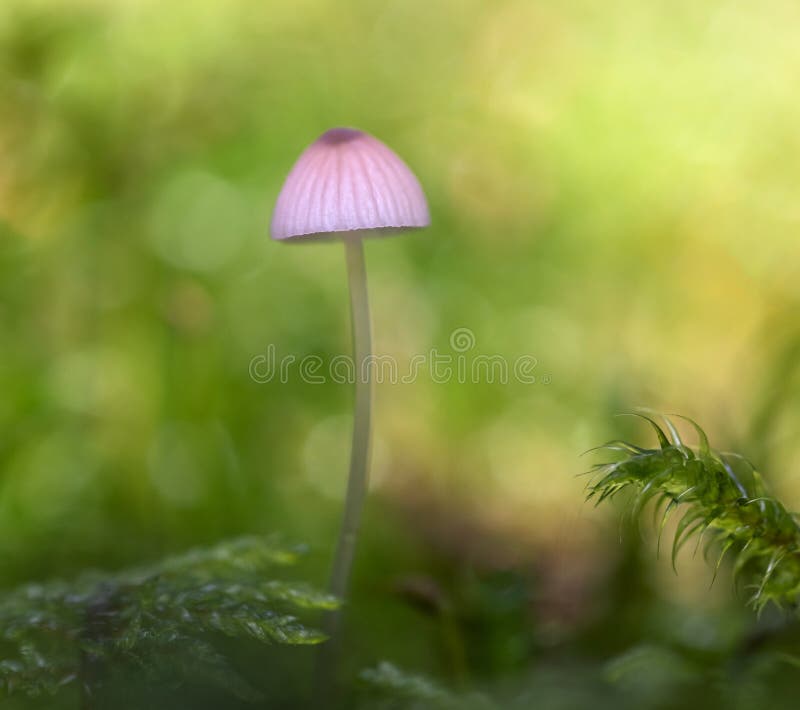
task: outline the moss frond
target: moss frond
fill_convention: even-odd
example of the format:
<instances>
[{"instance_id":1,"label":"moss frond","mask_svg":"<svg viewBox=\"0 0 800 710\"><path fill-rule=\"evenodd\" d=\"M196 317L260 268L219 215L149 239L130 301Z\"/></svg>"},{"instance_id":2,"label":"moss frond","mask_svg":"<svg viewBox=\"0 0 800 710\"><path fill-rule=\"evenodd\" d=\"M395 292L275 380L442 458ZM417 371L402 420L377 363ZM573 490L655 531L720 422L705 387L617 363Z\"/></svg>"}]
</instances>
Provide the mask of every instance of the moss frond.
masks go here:
<instances>
[{"instance_id":1,"label":"moss frond","mask_svg":"<svg viewBox=\"0 0 800 710\"><path fill-rule=\"evenodd\" d=\"M361 672L360 680L369 697L368 707L382 707L398 710L484 710L496 710L498 706L485 695L477 693L457 693L447 689L431 679L404 671L391 663L383 661L374 668L367 669Z\"/></svg>"},{"instance_id":2,"label":"moss frond","mask_svg":"<svg viewBox=\"0 0 800 710\"><path fill-rule=\"evenodd\" d=\"M55 692L74 681L87 685L87 667L131 665L150 675L166 674L170 678L195 676L224 687L238 697L252 698L255 694L215 647L215 639L222 636L253 639L265 643L296 645L320 643L326 636L300 620L299 615L310 610L328 610L337 607L337 600L306 585L275 577L276 569L292 564L303 551L269 538L246 537L165 559L151 566L106 575L93 573L69 583L55 582L28 585L0 595L0 690L8 694L20 692L33 696Z\"/></svg>"},{"instance_id":3,"label":"moss frond","mask_svg":"<svg viewBox=\"0 0 800 710\"><path fill-rule=\"evenodd\" d=\"M782 607L796 607L800 593L800 526L795 515L787 510L781 502L769 493L761 475L747 460L738 455L713 450L703 429L689 418L681 417L692 425L698 436L698 446L686 446L669 417L663 417L664 428L649 414L639 414L656 433L659 448L643 448L624 442L615 441L598 449L621 456L621 460L595 465L586 496L598 504L624 490L633 491L629 509L636 519L648 503L654 502L656 517L662 509L659 538L669 517L680 509L682 514L676 528L671 554L673 567L678 553L690 538L697 537L697 548L706 537L705 555L715 548L719 551L714 566L714 578L726 554L734 554L734 577L753 590L750 602L758 612L770 602Z\"/></svg>"}]
</instances>

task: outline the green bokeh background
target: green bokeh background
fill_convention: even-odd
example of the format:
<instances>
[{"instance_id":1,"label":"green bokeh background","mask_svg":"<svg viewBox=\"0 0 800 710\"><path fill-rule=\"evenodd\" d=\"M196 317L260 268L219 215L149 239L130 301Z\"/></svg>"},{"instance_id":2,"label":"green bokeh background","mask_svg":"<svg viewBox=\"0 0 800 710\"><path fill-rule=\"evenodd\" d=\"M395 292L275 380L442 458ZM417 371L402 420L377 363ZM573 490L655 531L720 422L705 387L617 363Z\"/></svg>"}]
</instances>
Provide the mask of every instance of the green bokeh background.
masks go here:
<instances>
[{"instance_id":1,"label":"green bokeh background","mask_svg":"<svg viewBox=\"0 0 800 710\"><path fill-rule=\"evenodd\" d=\"M90 565L111 568L241 533L276 531L311 544L313 576L323 583L340 511L349 445L353 393L344 385L252 381L249 364L272 344L280 355L332 357L350 351L344 257L336 244L291 249L268 240L269 214L285 175L304 146L332 125L355 125L383 139L411 165L427 192L434 224L427 231L366 244L377 352L405 361L434 347L447 354L454 329L469 328L476 338L472 353L536 357L536 384L436 384L424 370L413 384L379 385L376 394L374 480L355 579L365 618L386 620L374 639L402 629L415 612L392 600L393 579L436 572L443 559L467 567L533 569L540 580L545 623L556 636L596 610L620 552L615 512L584 506L581 452L609 438L642 434L634 423L612 416L640 405L689 415L702 423L717 446L750 456L789 505L798 507L800 300L800 99L800 6L790 0L634 2L503 0L211 2L4 0L0 12L0 575L1 585L74 573ZM668 597L703 608L739 607L726 584L709 594L706 565L686 558L678 578L654 560L648 572ZM410 639L395 654L425 665L424 651Z\"/></svg>"}]
</instances>

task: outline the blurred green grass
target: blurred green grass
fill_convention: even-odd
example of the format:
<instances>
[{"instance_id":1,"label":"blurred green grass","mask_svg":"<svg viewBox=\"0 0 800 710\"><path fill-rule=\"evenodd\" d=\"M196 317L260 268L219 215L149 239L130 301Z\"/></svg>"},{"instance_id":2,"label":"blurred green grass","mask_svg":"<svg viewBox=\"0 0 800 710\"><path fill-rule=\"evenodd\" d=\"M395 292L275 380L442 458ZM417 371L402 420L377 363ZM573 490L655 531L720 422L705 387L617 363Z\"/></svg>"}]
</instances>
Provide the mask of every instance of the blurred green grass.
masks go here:
<instances>
[{"instance_id":1,"label":"blurred green grass","mask_svg":"<svg viewBox=\"0 0 800 710\"><path fill-rule=\"evenodd\" d=\"M794 79L800 67L796 3L775 0L752 5L714 0L665 4L456 0L387 2L113 2L9 1L0 8L0 388L0 579L3 584L73 572L89 565L114 566L242 532L278 530L316 544L320 579L337 521L347 455L351 393L345 385L257 384L249 378L249 362L271 343L282 353L332 355L350 352L343 256L335 245L290 249L267 240L268 215L284 176L304 145L333 124L356 125L395 147L418 174L430 199L434 225L422 234L367 244L377 351L406 360L433 347L446 352L452 330L467 326L477 338L475 353L536 356L544 385L438 385L423 374L415 383L377 388L375 492L357 579L365 599L395 572L435 566L422 550L429 545L451 557L486 563L552 555L556 589L590 586L616 538L613 524L582 506L581 451L632 426L611 416L641 404L702 420L713 440L754 456L789 503L797 501L798 347L799 106ZM703 600L708 579L688 567L678 591ZM558 559L575 567L565 582Z\"/></svg>"}]
</instances>

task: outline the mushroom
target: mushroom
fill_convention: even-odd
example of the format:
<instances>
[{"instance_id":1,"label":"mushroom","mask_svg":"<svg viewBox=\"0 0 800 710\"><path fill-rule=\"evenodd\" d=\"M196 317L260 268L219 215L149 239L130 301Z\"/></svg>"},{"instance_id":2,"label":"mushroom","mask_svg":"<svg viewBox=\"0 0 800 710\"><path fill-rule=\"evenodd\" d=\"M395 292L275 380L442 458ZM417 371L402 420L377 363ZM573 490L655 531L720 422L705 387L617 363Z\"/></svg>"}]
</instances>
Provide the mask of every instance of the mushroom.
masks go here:
<instances>
[{"instance_id":1,"label":"mushroom","mask_svg":"<svg viewBox=\"0 0 800 710\"><path fill-rule=\"evenodd\" d=\"M330 592L342 600L346 595L361 514L368 483L371 393L370 369L371 337L363 243L364 238L422 228L430 224L427 202L419 181L399 156L373 136L352 128L334 128L324 133L302 153L286 179L276 203L271 222L272 239L294 243L336 239L344 242L350 294L356 387L355 412L350 465L344 515L330 582ZM333 635L339 622L336 614L327 630Z\"/></svg>"}]
</instances>

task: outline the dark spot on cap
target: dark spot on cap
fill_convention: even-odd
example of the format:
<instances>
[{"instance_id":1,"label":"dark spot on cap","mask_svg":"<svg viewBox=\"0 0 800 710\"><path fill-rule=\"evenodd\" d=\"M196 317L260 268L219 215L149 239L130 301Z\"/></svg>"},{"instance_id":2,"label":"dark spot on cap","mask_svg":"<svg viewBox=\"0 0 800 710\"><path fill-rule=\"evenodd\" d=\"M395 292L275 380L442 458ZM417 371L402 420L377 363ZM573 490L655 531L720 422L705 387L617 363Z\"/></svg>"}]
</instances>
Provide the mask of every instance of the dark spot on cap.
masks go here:
<instances>
[{"instance_id":1,"label":"dark spot on cap","mask_svg":"<svg viewBox=\"0 0 800 710\"><path fill-rule=\"evenodd\" d=\"M345 143L353 140L363 135L363 133L356 129L339 127L331 129L324 133L317 141L332 145Z\"/></svg>"}]
</instances>

